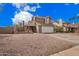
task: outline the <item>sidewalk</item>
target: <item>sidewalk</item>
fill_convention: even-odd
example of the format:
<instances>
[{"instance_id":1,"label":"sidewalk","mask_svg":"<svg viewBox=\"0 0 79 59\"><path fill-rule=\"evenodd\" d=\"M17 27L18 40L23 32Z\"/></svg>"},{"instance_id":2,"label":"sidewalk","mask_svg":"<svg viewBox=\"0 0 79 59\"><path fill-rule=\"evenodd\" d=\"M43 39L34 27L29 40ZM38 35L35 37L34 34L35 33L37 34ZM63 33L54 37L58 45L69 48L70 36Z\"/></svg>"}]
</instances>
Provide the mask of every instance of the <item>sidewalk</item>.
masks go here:
<instances>
[{"instance_id":1,"label":"sidewalk","mask_svg":"<svg viewBox=\"0 0 79 59\"><path fill-rule=\"evenodd\" d=\"M76 46L71 48L60 52L52 55L50 56L79 56L79 45Z\"/></svg>"}]
</instances>

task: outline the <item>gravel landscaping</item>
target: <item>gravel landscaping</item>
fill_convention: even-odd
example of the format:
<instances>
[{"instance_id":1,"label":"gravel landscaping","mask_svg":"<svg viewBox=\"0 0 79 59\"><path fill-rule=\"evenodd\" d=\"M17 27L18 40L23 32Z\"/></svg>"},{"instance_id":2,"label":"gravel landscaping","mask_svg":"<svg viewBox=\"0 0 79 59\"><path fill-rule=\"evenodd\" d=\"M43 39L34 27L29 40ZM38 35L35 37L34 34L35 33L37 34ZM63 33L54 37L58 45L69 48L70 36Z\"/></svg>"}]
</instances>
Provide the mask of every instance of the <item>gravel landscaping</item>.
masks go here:
<instances>
[{"instance_id":1,"label":"gravel landscaping","mask_svg":"<svg viewBox=\"0 0 79 59\"><path fill-rule=\"evenodd\" d=\"M3 36L1 34L0 35L1 39L0 40L0 55L8 56L6 55L15 56L46 56L59 52L72 47L76 45L75 43L74 45L74 43L59 39L52 37L42 34L3 34ZM1 37L5 37L3 38Z\"/></svg>"}]
</instances>

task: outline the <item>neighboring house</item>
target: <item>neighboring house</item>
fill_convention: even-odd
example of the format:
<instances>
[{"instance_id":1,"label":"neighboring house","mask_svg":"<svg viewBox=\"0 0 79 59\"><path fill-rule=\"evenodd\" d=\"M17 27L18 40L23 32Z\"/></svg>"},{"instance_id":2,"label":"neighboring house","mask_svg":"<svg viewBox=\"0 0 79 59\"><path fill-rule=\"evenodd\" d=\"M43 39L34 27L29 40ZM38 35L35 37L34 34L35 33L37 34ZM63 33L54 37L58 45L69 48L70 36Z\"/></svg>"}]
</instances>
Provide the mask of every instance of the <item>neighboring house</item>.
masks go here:
<instances>
[{"instance_id":1,"label":"neighboring house","mask_svg":"<svg viewBox=\"0 0 79 59\"><path fill-rule=\"evenodd\" d=\"M7 27L0 27L0 33L3 34L9 34L13 33L13 27L9 26Z\"/></svg>"},{"instance_id":2,"label":"neighboring house","mask_svg":"<svg viewBox=\"0 0 79 59\"><path fill-rule=\"evenodd\" d=\"M68 24L69 23L63 23L63 30L64 32L68 32L69 31Z\"/></svg>"},{"instance_id":3,"label":"neighboring house","mask_svg":"<svg viewBox=\"0 0 79 59\"><path fill-rule=\"evenodd\" d=\"M51 17L47 16L45 17L37 16L33 16L31 21L28 22L28 24L24 25L23 26L23 30L24 32L35 33L53 33L54 31L54 25L52 23ZM14 29L15 27L16 29L14 30L15 34L17 31L16 28L17 29L15 25ZM22 23L24 24L24 22Z\"/></svg>"},{"instance_id":4,"label":"neighboring house","mask_svg":"<svg viewBox=\"0 0 79 59\"><path fill-rule=\"evenodd\" d=\"M79 25L77 24L73 24L63 23L64 32L79 32Z\"/></svg>"}]
</instances>

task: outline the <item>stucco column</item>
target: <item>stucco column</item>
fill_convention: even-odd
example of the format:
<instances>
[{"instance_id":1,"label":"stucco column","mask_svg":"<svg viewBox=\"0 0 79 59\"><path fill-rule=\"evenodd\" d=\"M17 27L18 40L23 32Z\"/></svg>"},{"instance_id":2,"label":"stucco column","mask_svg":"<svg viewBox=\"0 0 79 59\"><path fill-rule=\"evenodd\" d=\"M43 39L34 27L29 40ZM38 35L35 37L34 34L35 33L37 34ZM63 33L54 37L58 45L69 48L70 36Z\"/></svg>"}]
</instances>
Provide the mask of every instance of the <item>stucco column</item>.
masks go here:
<instances>
[{"instance_id":1,"label":"stucco column","mask_svg":"<svg viewBox=\"0 0 79 59\"><path fill-rule=\"evenodd\" d=\"M36 30L38 34L39 32L39 25L36 25Z\"/></svg>"}]
</instances>

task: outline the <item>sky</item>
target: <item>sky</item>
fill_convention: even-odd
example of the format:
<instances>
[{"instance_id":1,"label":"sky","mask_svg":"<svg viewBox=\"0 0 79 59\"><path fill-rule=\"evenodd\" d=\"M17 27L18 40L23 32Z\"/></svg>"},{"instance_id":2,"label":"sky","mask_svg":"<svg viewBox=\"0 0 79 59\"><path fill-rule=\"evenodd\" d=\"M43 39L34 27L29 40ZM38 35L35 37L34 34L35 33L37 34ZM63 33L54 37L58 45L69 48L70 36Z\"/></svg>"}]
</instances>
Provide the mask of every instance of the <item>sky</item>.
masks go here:
<instances>
[{"instance_id":1,"label":"sky","mask_svg":"<svg viewBox=\"0 0 79 59\"><path fill-rule=\"evenodd\" d=\"M23 3L25 4L21 3L4 3L0 4L0 26L14 26L12 25L17 24L23 21L24 20L27 24L27 21L31 20L31 17L34 16L50 16L52 19L52 21L59 21L57 20L62 19L64 22L73 23L73 21L73 20L68 20L71 18L75 16L79 15L79 4L75 3ZM76 19L75 21L74 19L74 23L78 23L79 21L79 19Z\"/></svg>"}]
</instances>

